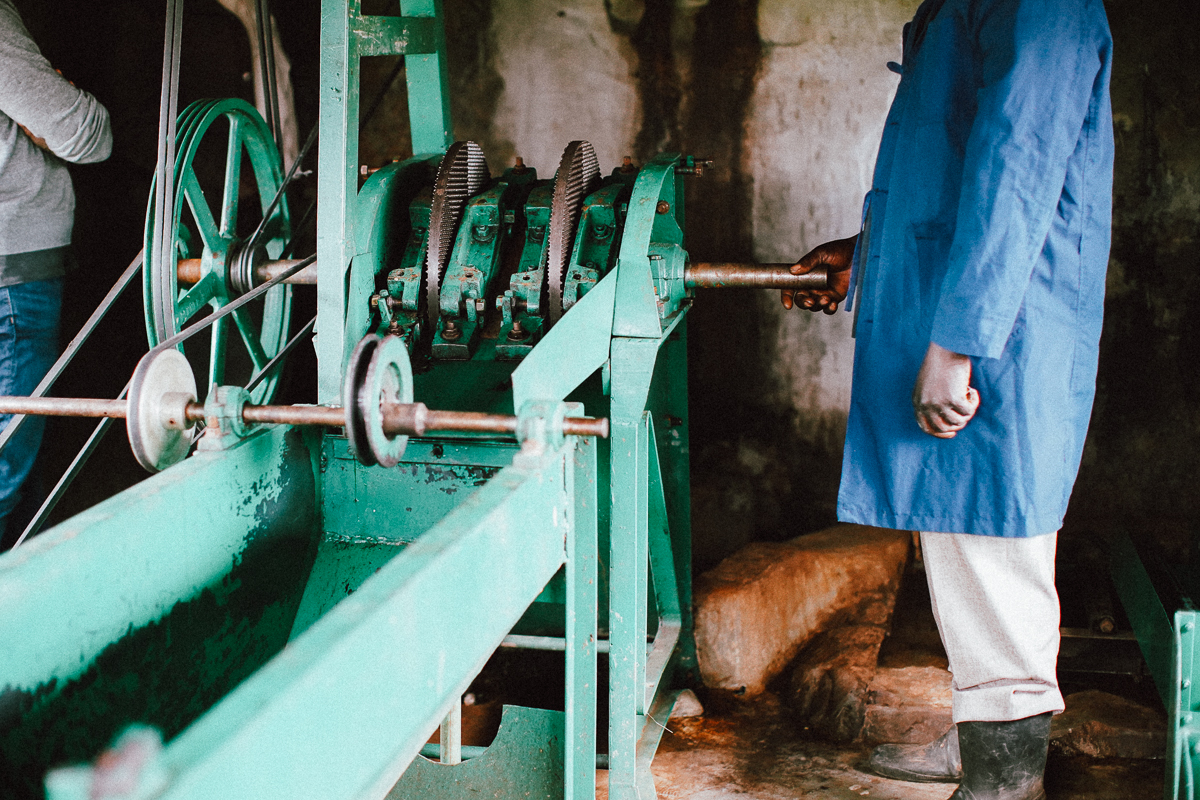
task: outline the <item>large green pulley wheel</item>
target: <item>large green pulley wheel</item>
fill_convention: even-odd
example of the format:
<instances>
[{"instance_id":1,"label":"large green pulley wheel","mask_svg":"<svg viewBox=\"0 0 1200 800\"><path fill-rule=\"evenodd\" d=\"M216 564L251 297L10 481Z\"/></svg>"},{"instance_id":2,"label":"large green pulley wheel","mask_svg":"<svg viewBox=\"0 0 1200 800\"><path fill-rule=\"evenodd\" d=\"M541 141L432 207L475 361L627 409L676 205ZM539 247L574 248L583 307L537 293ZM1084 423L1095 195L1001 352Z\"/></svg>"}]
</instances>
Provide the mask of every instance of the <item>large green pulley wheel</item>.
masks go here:
<instances>
[{"instance_id":1,"label":"large green pulley wheel","mask_svg":"<svg viewBox=\"0 0 1200 800\"><path fill-rule=\"evenodd\" d=\"M165 263L153 242L160 217L152 187L145 231L144 302L149 343L151 348L257 285L254 266L281 256L291 234L286 195L270 209L283 179L282 159L265 122L254 108L240 99L200 100L187 107L178 118L173 188L173 263ZM207 391L221 384L246 385L287 342L292 288L282 283L187 341L185 352L200 374L199 362L207 357ZM278 381L277 369L258 384L250 395L252 403L265 404L274 396ZM255 246L249 247L252 235L269 212ZM203 352L203 341L208 340L207 356Z\"/></svg>"}]
</instances>

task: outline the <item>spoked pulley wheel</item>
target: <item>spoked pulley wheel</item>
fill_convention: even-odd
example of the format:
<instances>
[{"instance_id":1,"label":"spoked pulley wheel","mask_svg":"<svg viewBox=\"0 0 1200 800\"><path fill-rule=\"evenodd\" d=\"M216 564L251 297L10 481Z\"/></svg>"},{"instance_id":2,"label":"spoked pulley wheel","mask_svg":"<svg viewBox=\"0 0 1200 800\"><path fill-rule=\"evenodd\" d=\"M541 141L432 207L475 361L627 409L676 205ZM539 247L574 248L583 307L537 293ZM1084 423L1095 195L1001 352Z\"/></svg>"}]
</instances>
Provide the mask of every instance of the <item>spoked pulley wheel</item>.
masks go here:
<instances>
[{"instance_id":1,"label":"spoked pulley wheel","mask_svg":"<svg viewBox=\"0 0 1200 800\"><path fill-rule=\"evenodd\" d=\"M425 317L429 338L436 330L439 314L439 299L441 284L454 246L455 236L465 208L471 197L481 191L490 177L486 161L478 144L465 141L452 144L439 166L433 189L428 240L424 270Z\"/></svg>"},{"instance_id":2,"label":"spoked pulley wheel","mask_svg":"<svg viewBox=\"0 0 1200 800\"><path fill-rule=\"evenodd\" d=\"M148 336L151 347L181 331L188 324L246 292L255 285L254 266L261 262L280 257L291 235L286 195L271 208L283 179L282 159L265 123L254 107L239 99L197 100L178 117L173 188L173 263L166 263L154 246L155 228L161 224L152 189L145 231L144 297ZM188 352L198 343L208 342L207 385L245 384L286 344L292 289L282 284L217 322L188 342ZM278 372L265 377L252 391L251 402L266 403L275 393ZM187 282L181 281L181 261L187 264Z\"/></svg>"},{"instance_id":3,"label":"spoked pulley wheel","mask_svg":"<svg viewBox=\"0 0 1200 800\"><path fill-rule=\"evenodd\" d=\"M599 185L600 175L598 161L591 143L578 140L570 143L564 151L555 177L550 219L550 239L547 258L548 320L552 326L564 314L564 286L584 200Z\"/></svg>"}]
</instances>

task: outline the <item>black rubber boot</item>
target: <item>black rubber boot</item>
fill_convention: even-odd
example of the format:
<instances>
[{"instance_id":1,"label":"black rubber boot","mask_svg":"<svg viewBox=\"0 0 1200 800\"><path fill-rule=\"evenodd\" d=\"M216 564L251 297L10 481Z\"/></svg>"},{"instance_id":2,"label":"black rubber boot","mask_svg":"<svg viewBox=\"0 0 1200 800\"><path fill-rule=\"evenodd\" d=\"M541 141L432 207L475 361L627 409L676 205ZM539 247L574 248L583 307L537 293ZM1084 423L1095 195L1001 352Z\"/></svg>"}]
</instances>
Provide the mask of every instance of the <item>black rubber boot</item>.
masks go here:
<instances>
[{"instance_id":1,"label":"black rubber boot","mask_svg":"<svg viewBox=\"0 0 1200 800\"><path fill-rule=\"evenodd\" d=\"M962 764L959 751L958 729L952 725L947 732L933 742L923 745L884 744L877 747L872 751L867 763L869 770L883 777L912 782L956 783L963 777Z\"/></svg>"},{"instance_id":2,"label":"black rubber boot","mask_svg":"<svg viewBox=\"0 0 1200 800\"><path fill-rule=\"evenodd\" d=\"M1051 720L1051 713L1047 713L1010 722L966 722L958 724L960 749L963 765L963 779L949 800L1045 800L1043 777L1046 763Z\"/></svg>"}]
</instances>

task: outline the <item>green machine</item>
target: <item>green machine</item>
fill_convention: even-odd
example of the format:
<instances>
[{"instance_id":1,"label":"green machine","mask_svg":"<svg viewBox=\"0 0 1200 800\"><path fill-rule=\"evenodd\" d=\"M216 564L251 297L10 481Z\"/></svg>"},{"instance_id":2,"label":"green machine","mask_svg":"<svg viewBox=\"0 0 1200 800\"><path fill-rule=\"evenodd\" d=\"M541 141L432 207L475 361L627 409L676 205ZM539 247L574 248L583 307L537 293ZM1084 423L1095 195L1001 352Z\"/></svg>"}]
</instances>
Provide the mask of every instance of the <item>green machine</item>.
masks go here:
<instances>
[{"instance_id":1,"label":"green machine","mask_svg":"<svg viewBox=\"0 0 1200 800\"><path fill-rule=\"evenodd\" d=\"M142 272L150 347L121 399L2 398L0 412L124 418L133 451L153 476L0 557L0 796L57 800L171 798L581 798L594 796L597 764L607 765L611 798L653 798L652 759L677 694L677 675L692 664L685 318L697 286L815 287L825 276L791 276L785 265L691 264L684 250L683 180L704 164L672 153L604 174L589 143L572 141L545 177L519 163L494 177L479 146L451 138L440 0L402 0L402 17L363 16L358 0L323 0L317 253L293 259L285 173L268 124L241 100L201 101L178 114L164 104L158 177L150 200ZM499 647L560 652L565 690L561 710L508 706L490 747L462 746L460 698ZM405 56L414 158L376 170L358 185L359 59L375 55ZM289 339L291 292L316 284L317 406L272 405L278 364L313 325ZM181 3L169 0L166 50L179 50ZM164 99L178 82L169 58L164 69ZM222 169L203 168L204 153L217 152ZM607 660L608 686L599 685L599 658Z\"/></svg>"}]
</instances>

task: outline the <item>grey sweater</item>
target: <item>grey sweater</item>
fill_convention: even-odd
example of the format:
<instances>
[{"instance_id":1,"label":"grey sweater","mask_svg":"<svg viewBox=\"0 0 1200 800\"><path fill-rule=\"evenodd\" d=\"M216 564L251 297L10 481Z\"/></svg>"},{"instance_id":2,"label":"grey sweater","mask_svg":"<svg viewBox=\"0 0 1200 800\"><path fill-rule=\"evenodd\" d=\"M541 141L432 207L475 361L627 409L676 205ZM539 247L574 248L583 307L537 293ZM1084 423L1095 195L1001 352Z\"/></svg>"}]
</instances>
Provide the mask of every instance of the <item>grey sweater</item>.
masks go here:
<instances>
[{"instance_id":1,"label":"grey sweater","mask_svg":"<svg viewBox=\"0 0 1200 800\"><path fill-rule=\"evenodd\" d=\"M0 285L51 277L55 267L44 259L12 256L62 248L70 243L75 202L70 175L64 162L87 163L102 161L111 153L112 139L108 112L93 96L77 88L55 72L34 43L11 0L0 0ZM38 147L18 128L18 123L45 141L50 153Z\"/></svg>"}]
</instances>

